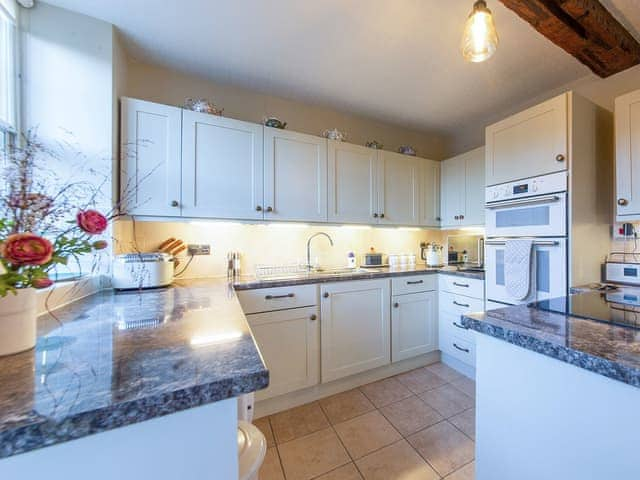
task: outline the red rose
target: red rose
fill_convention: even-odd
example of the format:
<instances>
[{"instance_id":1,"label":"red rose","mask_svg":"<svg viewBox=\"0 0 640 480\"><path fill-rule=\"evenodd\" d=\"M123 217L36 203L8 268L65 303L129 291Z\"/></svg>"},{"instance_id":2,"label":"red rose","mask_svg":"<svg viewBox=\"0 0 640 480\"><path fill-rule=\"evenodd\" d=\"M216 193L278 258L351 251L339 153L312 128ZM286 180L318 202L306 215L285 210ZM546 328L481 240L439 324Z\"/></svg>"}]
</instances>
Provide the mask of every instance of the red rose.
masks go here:
<instances>
[{"instance_id":1,"label":"red rose","mask_svg":"<svg viewBox=\"0 0 640 480\"><path fill-rule=\"evenodd\" d=\"M54 283L51 279L47 278L37 278L32 280L32 286L37 289L42 289L50 287Z\"/></svg>"},{"instance_id":2,"label":"red rose","mask_svg":"<svg viewBox=\"0 0 640 480\"><path fill-rule=\"evenodd\" d=\"M107 218L99 212L94 210L78 211L77 218L78 226L85 232L93 235L100 234L106 230L108 222Z\"/></svg>"},{"instance_id":3,"label":"red rose","mask_svg":"<svg viewBox=\"0 0 640 480\"><path fill-rule=\"evenodd\" d=\"M20 234L13 234L8 236L5 242L0 245L0 255L10 263L14 265L42 265L47 263L51 260L53 252L53 246L49 240L30 233L22 233Z\"/></svg>"}]
</instances>

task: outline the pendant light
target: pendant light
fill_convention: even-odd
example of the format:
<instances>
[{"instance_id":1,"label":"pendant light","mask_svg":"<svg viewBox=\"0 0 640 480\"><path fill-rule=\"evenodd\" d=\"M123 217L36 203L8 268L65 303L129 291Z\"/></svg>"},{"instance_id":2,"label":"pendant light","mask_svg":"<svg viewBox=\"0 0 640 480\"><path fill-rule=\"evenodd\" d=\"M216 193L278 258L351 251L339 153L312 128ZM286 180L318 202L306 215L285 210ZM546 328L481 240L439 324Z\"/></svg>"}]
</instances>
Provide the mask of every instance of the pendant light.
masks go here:
<instances>
[{"instance_id":1,"label":"pendant light","mask_svg":"<svg viewBox=\"0 0 640 480\"><path fill-rule=\"evenodd\" d=\"M473 4L473 9L468 18L465 25L461 46L463 56L467 61L474 62L481 62L490 58L495 52L499 41L495 27L492 14L488 7L485 0L478 0Z\"/></svg>"}]
</instances>

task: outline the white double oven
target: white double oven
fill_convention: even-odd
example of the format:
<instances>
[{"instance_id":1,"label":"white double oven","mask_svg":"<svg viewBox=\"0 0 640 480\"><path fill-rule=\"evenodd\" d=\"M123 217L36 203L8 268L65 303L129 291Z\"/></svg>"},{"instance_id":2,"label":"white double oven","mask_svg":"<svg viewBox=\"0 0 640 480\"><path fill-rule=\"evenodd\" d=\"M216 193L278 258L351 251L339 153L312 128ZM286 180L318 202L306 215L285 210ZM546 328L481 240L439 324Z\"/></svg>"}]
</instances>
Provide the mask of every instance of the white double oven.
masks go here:
<instances>
[{"instance_id":1,"label":"white double oven","mask_svg":"<svg viewBox=\"0 0 640 480\"><path fill-rule=\"evenodd\" d=\"M487 309L497 308L551 298L565 296L567 292L568 259L567 254L567 172L560 172L542 176L486 187L485 217L486 221L485 266ZM515 238L533 238L533 247L532 287L528 297L523 300L517 300L508 295L505 285L504 253L506 241Z\"/></svg>"}]
</instances>

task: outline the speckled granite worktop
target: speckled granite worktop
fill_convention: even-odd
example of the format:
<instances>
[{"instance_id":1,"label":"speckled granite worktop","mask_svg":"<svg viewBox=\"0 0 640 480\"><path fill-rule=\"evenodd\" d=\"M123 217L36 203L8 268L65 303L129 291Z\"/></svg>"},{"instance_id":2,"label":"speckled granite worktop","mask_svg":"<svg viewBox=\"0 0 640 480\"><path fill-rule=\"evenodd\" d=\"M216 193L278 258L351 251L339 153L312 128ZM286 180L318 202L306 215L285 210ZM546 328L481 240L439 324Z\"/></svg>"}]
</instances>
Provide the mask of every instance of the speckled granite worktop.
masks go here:
<instances>
[{"instance_id":1,"label":"speckled granite worktop","mask_svg":"<svg viewBox=\"0 0 640 480\"><path fill-rule=\"evenodd\" d=\"M102 292L55 311L56 318L46 315L39 317L39 339L35 350L0 358L0 458L9 456L225 399L264 388L268 385L268 374L233 290L225 280L201 280L177 283L166 289L126 293Z\"/></svg>"},{"instance_id":2,"label":"speckled granite worktop","mask_svg":"<svg viewBox=\"0 0 640 480\"><path fill-rule=\"evenodd\" d=\"M236 290L248 290L252 289L310 284L382 278L427 274L437 274L439 273L467 278L484 279L484 272L447 270L435 267L429 267L422 265L416 265L411 267L379 267L368 269L359 269L351 273L327 274L328 273L321 274L315 273L292 275L288 277L284 277L269 279L262 279L248 276L241 278L233 284Z\"/></svg>"},{"instance_id":3,"label":"speckled granite worktop","mask_svg":"<svg viewBox=\"0 0 640 480\"><path fill-rule=\"evenodd\" d=\"M608 324L576 317L535 309L522 305L466 315L462 319L462 324L478 332L483 333L519 346L628 384L640 388L640 330Z\"/></svg>"}]
</instances>

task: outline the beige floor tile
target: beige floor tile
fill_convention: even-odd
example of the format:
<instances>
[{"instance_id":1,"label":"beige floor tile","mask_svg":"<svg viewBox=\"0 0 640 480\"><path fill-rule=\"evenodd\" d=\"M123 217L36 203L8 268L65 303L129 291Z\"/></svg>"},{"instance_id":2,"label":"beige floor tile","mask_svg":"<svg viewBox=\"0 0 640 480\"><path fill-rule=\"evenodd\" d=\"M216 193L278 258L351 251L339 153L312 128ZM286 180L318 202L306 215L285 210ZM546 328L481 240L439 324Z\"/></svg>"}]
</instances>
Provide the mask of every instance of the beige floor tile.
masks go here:
<instances>
[{"instance_id":1,"label":"beige floor tile","mask_svg":"<svg viewBox=\"0 0 640 480\"><path fill-rule=\"evenodd\" d=\"M386 405L411 396L412 392L395 378L388 378L363 386L359 388L375 406L379 408Z\"/></svg>"},{"instance_id":2,"label":"beige floor tile","mask_svg":"<svg viewBox=\"0 0 640 480\"><path fill-rule=\"evenodd\" d=\"M454 425L460 430L472 439L475 440L475 408L472 408L450 418L449 421Z\"/></svg>"},{"instance_id":3,"label":"beige floor tile","mask_svg":"<svg viewBox=\"0 0 640 480\"><path fill-rule=\"evenodd\" d=\"M442 378L448 382L451 382L459 379L463 377L463 375L454 369L445 364L441 362L436 363L426 367L428 370Z\"/></svg>"},{"instance_id":4,"label":"beige floor tile","mask_svg":"<svg viewBox=\"0 0 640 480\"><path fill-rule=\"evenodd\" d=\"M357 459L375 450L400 440L401 436L385 418L382 414L377 411L373 411L350 420L337 424L334 427L339 436L352 458Z\"/></svg>"},{"instance_id":5,"label":"beige floor tile","mask_svg":"<svg viewBox=\"0 0 640 480\"><path fill-rule=\"evenodd\" d=\"M446 421L444 421L419 432L407 438L410 443L429 463L441 476L445 476L460 468L474 459L474 442Z\"/></svg>"},{"instance_id":6,"label":"beige floor tile","mask_svg":"<svg viewBox=\"0 0 640 480\"><path fill-rule=\"evenodd\" d=\"M329 427L329 423L317 401L309 404L303 405L271 416L271 424L276 443L280 444L320 430Z\"/></svg>"},{"instance_id":7,"label":"beige floor tile","mask_svg":"<svg viewBox=\"0 0 640 480\"><path fill-rule=\"evenodd\" d=\"M259 475L261 480L285 480L284 474L282 470L278 453L276 447L272 447L267 449L264 461L260 470Z\"/></svg>"},{"instance_id":8,"label":"beige floor tile","mask_svg":"<svg viewBox=\"0 0 640 480\"><path fill-rule=\"evenodd\" d=\"M351 462L350 458L332 428L328 428L280 445L278 447L285 475L287 480L308 480L336 469Z\"/></svg>"},{"instance_id":9,"label":"beige floor tile","mask_svg":"<svg viewBox=\"0 0 640 480\"><path fill-rule=\"evenodd\" d=\"M475 398L475 381L472 380L466 377L461 378L461 379L451 382L451 384L462 391L470 397Z\"/></svg>"},{"instance_id":10,"label":"beige floor tile","mask_svg":"<svg viewBox=\"0 0 640 480\"><path fill-rule=\"evenodd\" d=\"M360 390L356 389L345 392L320 400L320 404L332 424L339 423L376 409L374 406Z\"/></svg>"},{"instance_id":11,"label":"beige floor tile","mask_svg":"<svg viewBox=\"0 0 640 480\"><path fill-rule=\"evenodd\" d=\"M439 413L416 396L413 396L408 398L381 408L380 411L404 437L441 421L443 418Z\"/></svg>"},{"instance_id":12,"label":"beige floor tile","mask_svg":"<svg viewBox=\"0 0 640 480\"><path fill-rule=\"evenodd\" d=\"M317 480L362 480L362 477L353 463L349 464L341 467L317 478Z\"/></svg>"},{"instance_id":13,"label":"beige floor tile","mask_svg":"<svg viewBox=\"0 0 640 480\"><path fill-rule=\"evenodd\" d=\"M410 390L414 393L418 394L428 390L434 389L447 383L448 382L426 368L422 367L396 376L396 378Z\"/></svg>"},{"instance_id":14,"label":"beige floor tile","mask_svg":"<svg viewBox=\"0 0 640 480\"><path fill-rule=\"evenodd\" d=\"M446 480L475 480L475 462L471 462L465 466L446 477Z\"/></svg>"},{"instance_id":15,"label":"beige floor tile","mask_svg":"<svg viewBox=\"0 0 640 480\"><path fill-rule=\"evenodd\" d=\"M267 447L271 447L275 445L275 441L268 417L262 417L262 418L254 420L253 423L263 434L265 436L267 443Z\"/></svg>"},{"instance_id":16,"label":"beige floor tile","mask_svg":"<svg viewBox=\"0 0 640 480\"><path fill-rule=\"evenodd\" d=\"M392 445L372 453L359 460L356 461L358 467L364 476L365 480L436 480L440 478L438 475L405 440L403 440Z\"/></svg>"},{"instance_id":17,"label":"beige floor tile","mask_svg":"<svg viewBox=\"0 0 640 480\"><path fill-rule=\"evenodd\" d=\"M450 385L445 385L436 389L427 391L418 396L445 417L448 418L474 406L475 404L474 399L470 397L457 388Z\"/></svg>"}]
</instances>

